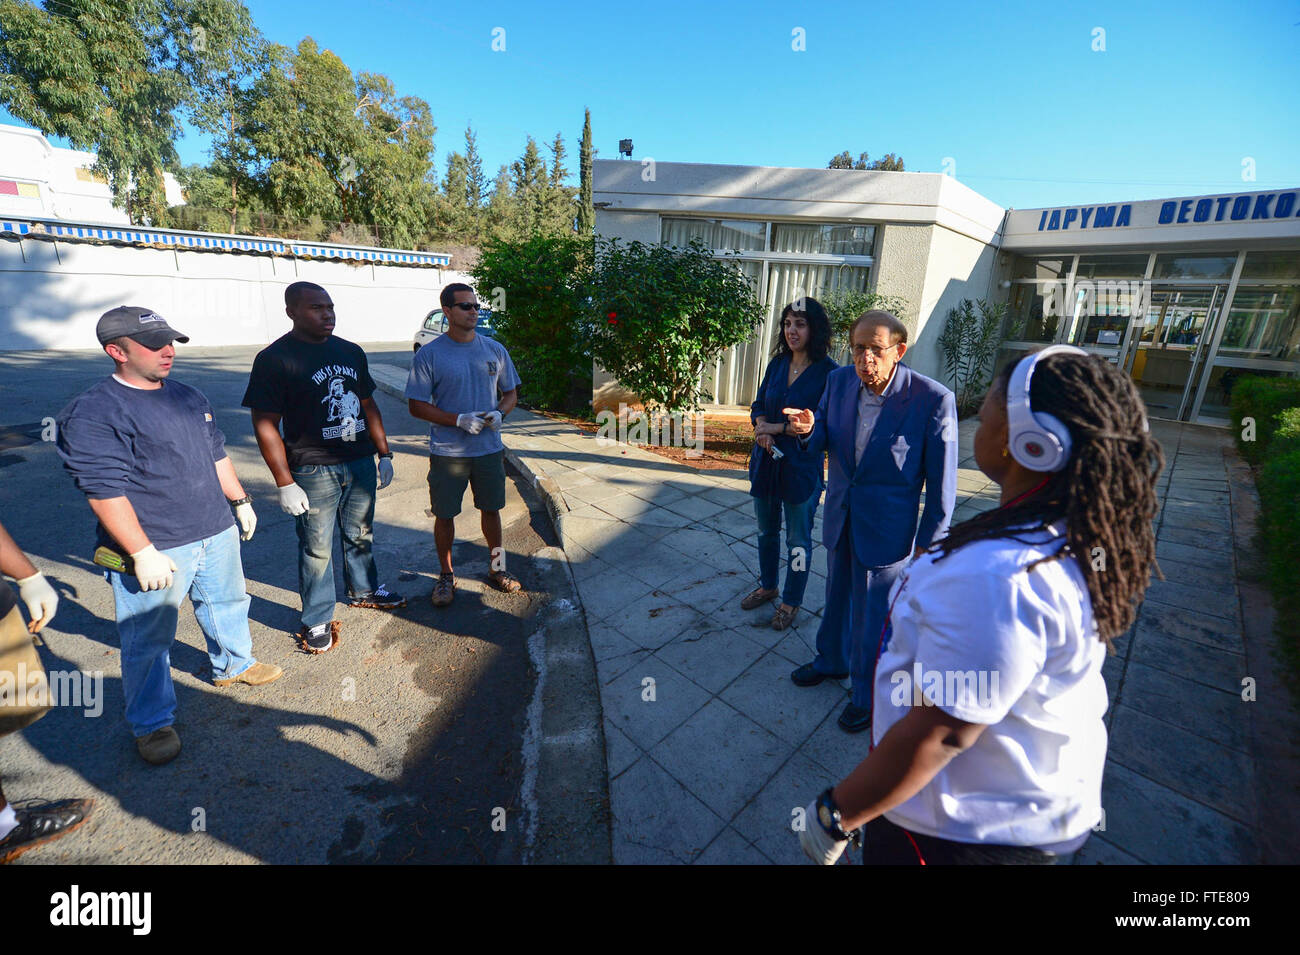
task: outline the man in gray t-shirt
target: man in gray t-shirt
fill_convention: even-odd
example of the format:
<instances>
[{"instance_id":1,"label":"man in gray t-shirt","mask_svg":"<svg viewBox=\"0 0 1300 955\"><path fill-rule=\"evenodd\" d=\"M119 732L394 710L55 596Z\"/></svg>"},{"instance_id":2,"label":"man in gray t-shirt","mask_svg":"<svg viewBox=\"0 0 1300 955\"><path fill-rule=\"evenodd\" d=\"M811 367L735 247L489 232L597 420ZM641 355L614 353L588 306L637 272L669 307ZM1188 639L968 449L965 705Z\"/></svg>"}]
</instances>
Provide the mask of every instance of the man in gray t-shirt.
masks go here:
<instances>
[{"instance_id":1,"label":"man in gray t-shirt","mask_svg":"<svg viewBox=\"0 0 1300 955\"><path fill-rule=\"evenodd\" d=\"M481 527L491 555L491 582L506 593L521 591L521 583L506 572L500 513L505 501L505 479L502 442L499 433L502 420L516 405L519 378L507 351L499 342L475 332L479 308L474 291L463 283L451 283L441 291L440 302L447 319L447 332L424 346L415 354L405 391L411 415L431 423L429 484L431 504L435 519L435 542L440 564L440 576L432 596L434 606L450 605L455 589L451 555L455 534L454 519L459 513L467 484L472 490L475 507L480 511Z\"/></svg>"}]
</instances>

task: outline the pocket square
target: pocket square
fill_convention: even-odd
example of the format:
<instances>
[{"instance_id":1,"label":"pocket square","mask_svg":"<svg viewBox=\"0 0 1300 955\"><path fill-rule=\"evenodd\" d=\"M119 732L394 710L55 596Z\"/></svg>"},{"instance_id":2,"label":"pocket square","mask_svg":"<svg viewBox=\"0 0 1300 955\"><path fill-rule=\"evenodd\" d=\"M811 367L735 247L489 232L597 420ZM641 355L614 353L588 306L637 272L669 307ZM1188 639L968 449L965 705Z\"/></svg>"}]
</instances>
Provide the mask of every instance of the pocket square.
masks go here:
<instances>
[{"instance_id":1,"label":"pocket square","mask_svg":"<svg viewBox=\"0 0 1300 955\"><path fill-rule=\"evenodd\" d=\"M903 469L910 447L906 439L903 435L899 435L891 446L891 450L897 467L901 470Z\"/></svg>"}]
</instances>

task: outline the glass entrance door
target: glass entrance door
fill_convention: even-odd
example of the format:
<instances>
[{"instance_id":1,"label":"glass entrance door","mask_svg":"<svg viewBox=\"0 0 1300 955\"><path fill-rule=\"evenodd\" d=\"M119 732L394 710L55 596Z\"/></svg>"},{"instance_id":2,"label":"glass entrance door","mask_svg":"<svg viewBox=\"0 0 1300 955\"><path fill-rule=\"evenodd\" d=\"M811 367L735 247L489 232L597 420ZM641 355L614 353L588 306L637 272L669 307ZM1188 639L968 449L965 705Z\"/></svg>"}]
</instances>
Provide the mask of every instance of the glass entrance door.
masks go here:
<instances>
[{"instance_id":1,"label":"glass entrance door","mask_svg":"<svg viewBox=\"0 0 1300 955\"><path fill-rule=\"evenodd\" d=\"M1189 420L1194 398L1226 290L1224 284L1210 286L1153 288L1141 325L1135 330L1136 346L1130 351L1128 369L1152 416L1177 420Z\"/></svg>"}]
</instances>

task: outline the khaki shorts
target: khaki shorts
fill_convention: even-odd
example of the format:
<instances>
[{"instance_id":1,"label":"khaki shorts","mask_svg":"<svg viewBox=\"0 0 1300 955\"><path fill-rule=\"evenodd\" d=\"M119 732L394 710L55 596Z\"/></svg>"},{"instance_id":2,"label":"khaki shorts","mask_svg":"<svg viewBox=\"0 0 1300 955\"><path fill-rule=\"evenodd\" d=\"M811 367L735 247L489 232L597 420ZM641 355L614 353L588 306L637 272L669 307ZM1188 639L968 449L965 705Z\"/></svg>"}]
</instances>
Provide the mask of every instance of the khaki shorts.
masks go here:
<instances>
[{"instance_id":1,"label":"khaki shorts","mask_svg":"<svg viewBox=\"0 0 1300 955\"><path fill-rule=\"evenodd\" d=\"M475 457L458 457L431 455L428 479L431 507L436 518L454 519L459 513L467 484L472 488L474 507L481 511L500 511L505 506L505 476L503 450L489 454Z\"/></svg>"}]
</instances>

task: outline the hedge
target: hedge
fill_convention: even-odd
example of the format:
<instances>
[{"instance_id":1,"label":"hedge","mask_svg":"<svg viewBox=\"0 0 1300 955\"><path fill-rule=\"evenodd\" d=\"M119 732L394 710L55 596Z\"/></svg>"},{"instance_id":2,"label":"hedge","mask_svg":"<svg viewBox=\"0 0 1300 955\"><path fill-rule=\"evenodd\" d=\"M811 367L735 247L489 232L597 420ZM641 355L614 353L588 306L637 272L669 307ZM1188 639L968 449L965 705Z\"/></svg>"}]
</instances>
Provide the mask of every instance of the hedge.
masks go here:
<instances>
[{"instance_id":1,"label":"hedge","mask_svg":"<svg viewBox=\"0 0 1300 955\"><path fill-rule=\"evenodd\" d=\"M1300 540L1300 380L1269 377L1246 377L1233 388L1232 412L1237 444L1246 459L1256 466L1256 481L1261 507L1259 527L1269 582L1276 604L1278 628L1286 653L1300 678L1300 645L1295 632L1295 621L1300 620L1300 560L1297 556L1297 544ZM1242 421L1248 417L1254 418L1254 440L1243 440L1251 434Z\"/></svg>"}]
</instances>

